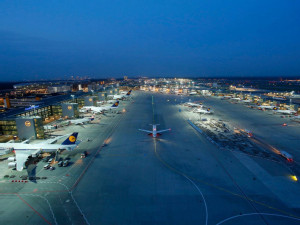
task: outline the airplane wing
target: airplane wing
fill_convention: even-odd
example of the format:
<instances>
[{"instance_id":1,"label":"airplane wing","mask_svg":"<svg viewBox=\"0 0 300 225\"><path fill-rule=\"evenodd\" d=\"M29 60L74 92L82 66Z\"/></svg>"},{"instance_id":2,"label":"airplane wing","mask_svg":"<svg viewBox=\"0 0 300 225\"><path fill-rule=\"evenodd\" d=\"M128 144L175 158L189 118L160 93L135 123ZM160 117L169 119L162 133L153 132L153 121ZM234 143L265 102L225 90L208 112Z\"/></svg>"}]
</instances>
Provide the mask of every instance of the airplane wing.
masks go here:
<instances>
[{"instance_id":1,"label":"airplane wing","mask_svg":"<svg viewBox=\"0 0 300 225\"><path fill-rule=\"evenodd\" d=\"M58 136L54 138L46 140L46 141L41 143L41 145L48 144L52 144L56 142L58 140L66 136L69 136L71 133L61 136Z\"/></svg>"},{"instance_id":2,"label":"airplane wing","mask_svg":"<svg viewBox=\"0 0 300 225\"><path fill-rule=\"evenodd\" d=\"M163 133L161 132L171 131L170 127L169 129L161 130L157 131L157 133Z\"/></svg>"},{"instance_id":3,"label":"airplane wing","mask_svg":"<svg viewBox=\"0 0 300 225\"><path fill-rule=\"evenodd\" d=\"M142 129L138 129L138 130L149 133L154 133L151 131Z\"/></svg>"},{"instance_id":4,"label":"airplane wing","mask_svg":"<svg viewBox=\"0 0 300 225\"><path fill-rule=\"evenodd\" d=\"M16 167L17 171L22 171L24 167L25 163L30 155L31 155L33 151L29 150L23 150L25 151L19 150L17 150L19 151L15 151L16 159Z\"/></svg>"},{"instance_id":5,"label":"airplane wing","mask_svg":"<svg viewBox=\"0 0 300 225\"><path fill-rule=\"evenodd\" d=\"M92 109L92 111L97 112L99 113L103 111L103 107L99 107L99 108Z\"/></svg>"},{"instance_id":6,"label":"airplane wing","mask_svg":"<svg viewBox=\"0 0 300 225\"><path fill-rule=\"evenodd\" d=\"M33 137L30 138L20 143L24 144L28 144L31 140Z\"/></svg>"}]
</instances>

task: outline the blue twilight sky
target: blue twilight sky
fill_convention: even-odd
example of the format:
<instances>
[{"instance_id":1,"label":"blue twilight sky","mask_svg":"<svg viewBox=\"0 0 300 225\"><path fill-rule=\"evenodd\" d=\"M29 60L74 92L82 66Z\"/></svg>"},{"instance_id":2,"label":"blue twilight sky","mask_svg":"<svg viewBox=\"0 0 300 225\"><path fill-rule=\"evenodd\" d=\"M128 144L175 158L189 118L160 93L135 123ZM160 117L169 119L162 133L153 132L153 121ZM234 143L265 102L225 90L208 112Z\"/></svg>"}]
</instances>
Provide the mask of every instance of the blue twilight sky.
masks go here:
<instances>
[{"instance_id":1,"label":"blue twilight sky","mask_svg":"<svg viewBox=\"0 0 300 225\"><path fill-rule=\"evenodd\" d=\"M147 1L139 0L97 0L79 1L49 0L45 1L37 0L1 0L0 5L0 76L2 81L9 80L63 78L71 76L88 76L97 78L131 76L199 76L203 77L226 76L298 76L300 72L300 0L274 0L270 1L258 0L243 1L239 0L151 0Z\"/></svg>"}]
</instances>

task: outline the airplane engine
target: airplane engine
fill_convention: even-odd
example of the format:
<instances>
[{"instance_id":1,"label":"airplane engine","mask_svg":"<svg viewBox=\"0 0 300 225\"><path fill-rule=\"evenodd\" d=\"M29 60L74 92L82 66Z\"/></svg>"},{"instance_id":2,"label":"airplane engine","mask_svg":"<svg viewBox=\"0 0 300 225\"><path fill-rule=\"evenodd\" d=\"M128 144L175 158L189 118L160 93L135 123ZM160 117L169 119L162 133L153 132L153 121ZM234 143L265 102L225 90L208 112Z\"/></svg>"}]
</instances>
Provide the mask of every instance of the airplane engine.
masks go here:
<instances>
[{"instance_id":1,"label":"airplane engine","mask_svg":"<svg viewBox=\"0 0 300 225\"><path fill-rule=\"evenodd\" d=\"M15 168L16 166L16 162L9 162L8 164L8 168Z\"/></svg>"},{"instance_id":2,"label":"airplane engine","mask_svg":"<svg viewBox=\"0 0 300 225\"><path fill-rule=\"evenodd\" d=\"M13 162L17 160L16 159L15 157L9 157L8 160L9 162Z\"/></svg>"}]
</instances>

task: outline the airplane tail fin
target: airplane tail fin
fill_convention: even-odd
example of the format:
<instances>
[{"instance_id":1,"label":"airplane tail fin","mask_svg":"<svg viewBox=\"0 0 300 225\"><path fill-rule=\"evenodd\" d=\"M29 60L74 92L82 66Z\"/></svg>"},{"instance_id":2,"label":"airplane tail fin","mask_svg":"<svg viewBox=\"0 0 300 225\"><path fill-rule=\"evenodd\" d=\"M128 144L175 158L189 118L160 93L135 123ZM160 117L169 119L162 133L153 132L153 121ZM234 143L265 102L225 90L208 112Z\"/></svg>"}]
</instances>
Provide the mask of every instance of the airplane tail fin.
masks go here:
<instances>
[{"instance_id":1,"label":"airplane tail fin","mask_svg":"<svg viewBox=\"0 0 300 225\"><path fill-rule=\"evenodd\" d=\"M74 145L76 142L78 134L78 132L75 132L71 134L62 144L63 145Z\"/></svg>"},{"instance_id":2,"label":"airplane tail fin","mask_svg":"<svg viewBox=\"0 0 300 225\"><path fill-rule=\"evenodd\" d=\"M132 90L131 90L125 95L129 96L131 94Z\"/></svg>"},{"instance_id":3,"label":"airplane tail fin","mask_svg":"<svg viewBox=\"0 0 300 225\"><path fill-rule=\"evenodd\" d=\"M116 107L118 107L119 103L119 101L117 101L111 106L115 108Z\"/></svg>"}]
</instances>

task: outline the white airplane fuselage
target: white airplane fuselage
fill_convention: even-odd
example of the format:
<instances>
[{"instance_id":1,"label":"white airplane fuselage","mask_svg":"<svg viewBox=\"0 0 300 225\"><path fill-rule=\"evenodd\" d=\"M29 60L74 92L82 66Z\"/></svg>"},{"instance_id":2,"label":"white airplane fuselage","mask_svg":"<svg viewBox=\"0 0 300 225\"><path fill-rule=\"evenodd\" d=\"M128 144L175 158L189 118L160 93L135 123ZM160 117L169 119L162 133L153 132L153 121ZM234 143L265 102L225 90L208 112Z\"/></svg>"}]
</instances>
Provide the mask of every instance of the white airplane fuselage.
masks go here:
<instances>
[{"instance_id":1,"label":"white airplane fuselage","mask_svg":"<svg viewBox=\"0 0 300 225\"><path fill-rule=\"evenodd\" d=\"M56 151L59 149L65 149L70 150L74 149L77 145L76 144L72 145L68 145L52 144L33 144L15 143L0 143L0 148L12 149L17 151L20 150L40 150L44 152L51 152Z\"/></svg>"},{"instance_id":2,"label":"white airplane fuselage","mask_svg":"<svg viewBox=\"0 0 300 225\"><path fill-rule=\"evenodd\" d=\"M275 110L276 113L287 114L289 115L294 114L297 112L293 110Z\"/></svg>"},{"instance_id":3,"label":"white airplane fuselage","mask_svg":"<svg viewBox=\"0 0 300 225\"><path fill-rule=\"evenodd\" d=\"M155 138L162 133L168 131L172 130L170 129L161 130L157 131L157 125L160 125L158 124L151 124L152 126L152 131L148 130L138 129L141 131L146 132L151 135L152 135L153 138Z\"/></svg>"}]
</instances>

